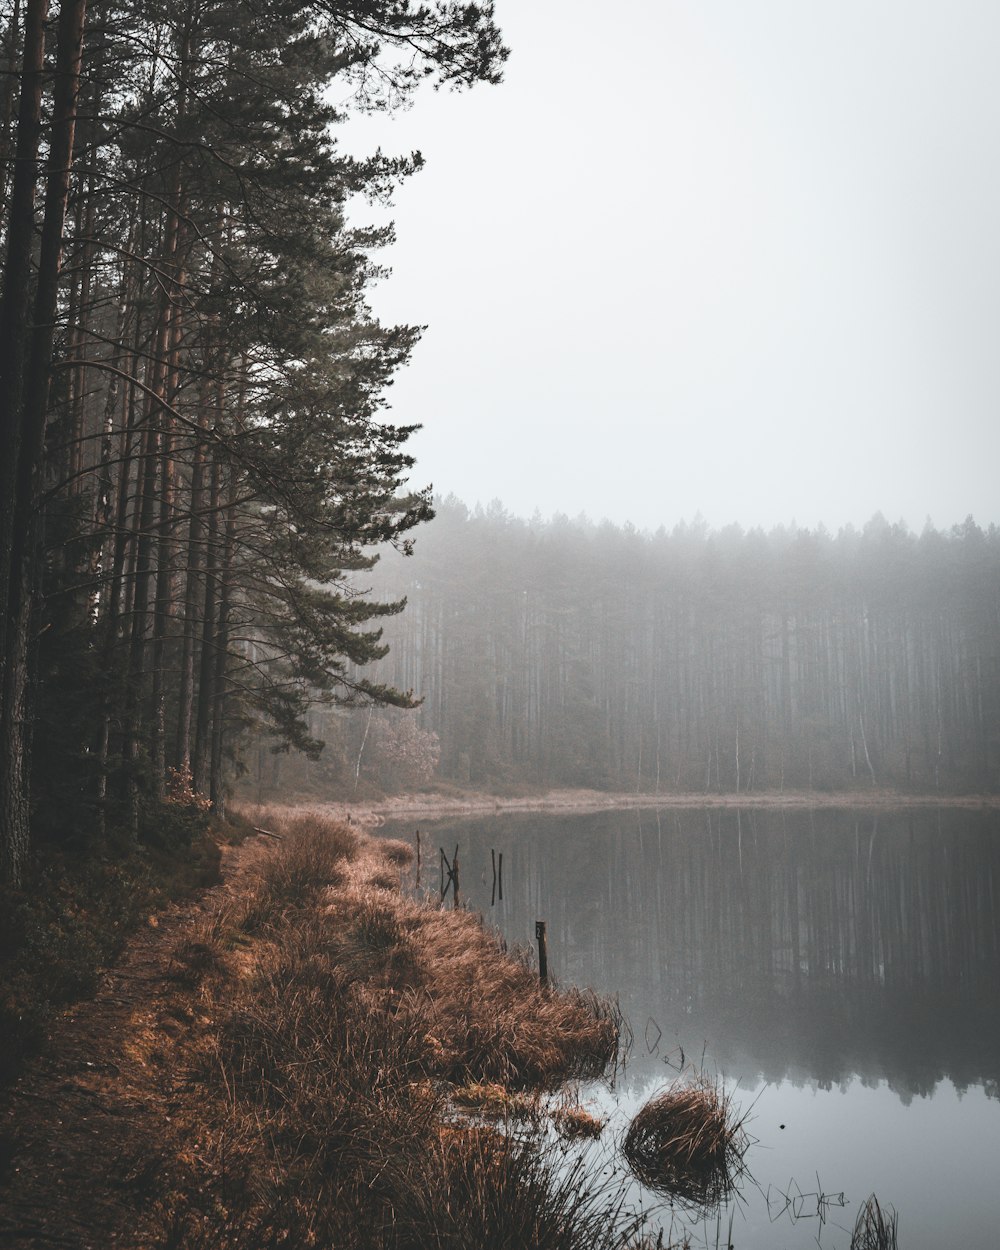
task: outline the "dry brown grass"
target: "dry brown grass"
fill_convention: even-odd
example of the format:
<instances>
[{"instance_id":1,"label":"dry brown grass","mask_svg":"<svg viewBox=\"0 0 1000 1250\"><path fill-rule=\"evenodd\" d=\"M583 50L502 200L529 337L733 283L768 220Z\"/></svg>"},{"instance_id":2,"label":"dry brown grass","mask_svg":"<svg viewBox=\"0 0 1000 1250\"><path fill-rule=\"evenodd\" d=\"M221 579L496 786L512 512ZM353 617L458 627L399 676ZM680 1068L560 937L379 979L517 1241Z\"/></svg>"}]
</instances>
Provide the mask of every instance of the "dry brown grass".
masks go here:
<instances>
[{"instance_id":1,"label":"dry brown grass","mask_svg":"<svg viewBox=\"0 0 1000 1250\"><path fill-rule=\"evenodd\" d=\"M400 852L392 844L366 839L315 814L291 817L274 811L254 813L256 823L278 835L194 938L174 953L178 966L197 988L213 1026L191 1063L191 1080L211 1091L186 1133L185 1151L207 1164L211 1179L164 1200L153 1243L167 1250L239 1250L336 1245L342 1250L539 1246L540 1250L617 1250L634 1232L604 1201L607 1195L569 1177L532 1132L516 1141L482 1124L454 1124L454 1106L479 1090L478 1115L500 1105L505 1123L538 1103L537 1093L573 1076L598 1074L617 1059L619 1017L616 1005L579 991L543 991L533 973L466 912L441 912L406 898L399 891Z\"/></svg>"},{"instance_id":2,"label":"dry brown grass","mask_svg":"<svg viewBox=\"0 0 1000 1250\"><path fill-rule=\"evenodd\" d=\"M557 1108L552 1114L552 1121L559 1135L567 1140L590 1139L599 1138L605 1126L606 1120L594 1114L582 1105L571 1103Z\"/></svg>"},{"instance_id":3,"label":"dry brown grass","mask_svg":"<svg viewBox=\"0 0 1000 1250\"><path fill-rule=\"evenodd\" d=\"M627 1246L640 1247L641 1217L625 1221L617 1217L621 1196L613 1182L601 1182L588 1175L582 1161L560 1169L557 1155L529 1142L494 1131L487 1126L470 1126L441 1134L435 1147L420 1159L407 1178L394 1211L394 1246L401 1250L501 1250L623 1250Z\"/></svg>"},{"instance_id":4,"label":"dry brown grass","mask_svg":"<svg viewBox=\"0 0 1000 1250\"><path fill-rule=\"evenodd\" d=\"M510 1090L504 1086L494 1083L473 1082L453 1089L451 1097L455 1105L465 1110L472 1111L485 1118L494 1120L538 1122L541 1117L541 1105L538 1096Z\"/></svg>"},{"instance_id":5,"label":"dry brown grass","mask_svg":"<svg viewBox=\"0 0 1000 1250\"><path fill-rule=\"evenodd\" d=\"M633 1118L623 1143L623 1152L636 1176L648 1187L698 1205L716 1204L731 1191L749 1142L731 1097L720 1082L699 1074L688 1080L678 1081L649 1100Z\"/></svg>"},{"instance_id":6,"label":"dry brown grass","mask_svg":"<svg viewBox=\"0 0 1000 1250\"><path fill-rule=\"evenodd\" d=\"M379 844L383 856L391 863L404 868L409 866L415 860L415 853L412 847L404 841L397 839L380 839Z\"/></svg>"}]
</instances>

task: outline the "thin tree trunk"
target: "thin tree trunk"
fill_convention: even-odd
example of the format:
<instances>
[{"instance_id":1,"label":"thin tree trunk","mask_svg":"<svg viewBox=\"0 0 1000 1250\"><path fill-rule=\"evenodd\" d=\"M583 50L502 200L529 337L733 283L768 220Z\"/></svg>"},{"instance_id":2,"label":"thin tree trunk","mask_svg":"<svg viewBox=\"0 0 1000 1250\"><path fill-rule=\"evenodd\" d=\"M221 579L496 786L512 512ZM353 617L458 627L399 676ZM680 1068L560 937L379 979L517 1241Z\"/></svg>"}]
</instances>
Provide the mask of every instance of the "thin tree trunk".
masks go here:
<instances>
[{"instance_id":1,"label":"thin tree trunk","mask_svg":"<svg viewBox=\"0 0 1000 1250\"><path fill-rule=\"evenodd\" d=\"M227 676L232 582L231 577L235 529L234 507L236 491L235 477L231 477L228 506L226 510L224 546L220 582L218 625L216 633L212 698L212 727L209 795L215 812L222 818L225 814L225 794L223 782L223 758L227 689Z\"/></svg>"},{"instance_id":2,"label":"thin tree trunk","mask_svg":"<svg viewBox=\"0 0 1000 1250\"><path fill-rule=\"evenodd\" d=\"M206 380L199 407L198 432L191 472L191 493L187 548L185 601L182 632L182 651L180 667L178 716L175 755L178 769L185 775L191 772L191 736L194 705L196 639L195 634L199 607L205 526L203 515L205 490L204 480L205 448L204 440L207 430L210 393Z\"/></svg>"},{"instance_id":3,"label":"thin tree trunk","mask_svg":"<svg viewBox=\"0 0 1000 1250\"><path fill-rule=\"evenodd\" d=\"M6 205L10 168L10 159L14 146L12 142L13 107L17 81L17 56L20 19L20 0L15 0L3 44L4 69L0 110L0 208Z\"/></svg>"},{"instance_id":4,"label":"thin tree trunk","mask_svg":"<svg viewBox=\"0 0 1000 1250\"><path fill-rule=\"evenodd\" d=\"M221 495L221 468L216 454L212 461L209 496L209 520L206 551L205 591L197 699L195 718L195 746L193 760L193 789L200 794L208 793L210 782L212 709L214 705L214 648L216 644L216 606L218 597L218 552L219 502Z\"/></svg>"}]
</instances>

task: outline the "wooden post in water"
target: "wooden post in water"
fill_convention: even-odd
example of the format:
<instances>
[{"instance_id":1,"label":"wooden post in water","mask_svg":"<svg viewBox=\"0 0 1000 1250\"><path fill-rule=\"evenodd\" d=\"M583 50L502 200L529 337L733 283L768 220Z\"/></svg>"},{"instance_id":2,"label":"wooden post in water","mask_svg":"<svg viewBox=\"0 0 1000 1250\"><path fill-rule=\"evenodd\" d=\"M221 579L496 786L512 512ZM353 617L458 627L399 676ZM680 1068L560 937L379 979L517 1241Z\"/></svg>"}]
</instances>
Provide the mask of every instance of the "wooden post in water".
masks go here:
<instances>
[{"instance_id":1,"label":"wooden post in water","mask_svg":"<svg viewBox=\"0 0 1000 1250\"><path fill-rule=\"evenodd\" d=\"M535 928L535 933L538 945L539 969L539 980L543 987L548 985L546 921L536 921Z\"/></svg>"},{"instance_id":2,"label":"wooden post in water","mask_svg":"<svg viewBox=\"0 0 1000 1250\"><path fill-rule=\"evenodd\" d=\"M457 909L460 905L459 898L459 871L458 846L456 846L453 858L450 864L443 848L440 848L441 874L441 901L442 907L449 888L453 891L453 907Z\"/></svg>"}]
</instances>

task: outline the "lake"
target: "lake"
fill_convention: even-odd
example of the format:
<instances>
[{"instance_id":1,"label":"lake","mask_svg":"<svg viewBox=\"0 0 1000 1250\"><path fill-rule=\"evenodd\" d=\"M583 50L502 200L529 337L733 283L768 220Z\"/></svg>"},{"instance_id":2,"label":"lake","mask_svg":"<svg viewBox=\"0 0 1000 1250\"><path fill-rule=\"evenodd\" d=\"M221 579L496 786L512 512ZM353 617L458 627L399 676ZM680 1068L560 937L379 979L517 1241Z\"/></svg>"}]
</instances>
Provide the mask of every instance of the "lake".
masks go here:
<instances>
[{"instance_id":1,"label":"lake","mask_svg":"<svg viewBox=\"0 0 1000 1250\"><path fill-rule=\"evenodd\" d=\"M584 1091L614 1113L602 1147L613 1167L614 1140L637 1107L692 1062L723 1077L737 1104L750 1111L748 1169L737 1197L709 1216L666 1208L659 1217L675 1237L688 1230L694 1244L756 1250L819 1245L846 1250L858 1208L871 1192L899 1213L899 1245L907 1250L955 1245L986 1248L1000 1244L1000 925L1000 814L963 811L713 810L499 816L422 824L423 886L439 886L439 847L459 852L462 900L514 943L533 947L536 919L547 923L550 972L560 981L618 995L634 1035L628 1066L615 1088ZM414 842L415 825L387 825L381 832ZM635 1187L634 1200L648 1205L662 1200ZM502 853L502 900L492 866Z\"/></svg>"}]
</instances>

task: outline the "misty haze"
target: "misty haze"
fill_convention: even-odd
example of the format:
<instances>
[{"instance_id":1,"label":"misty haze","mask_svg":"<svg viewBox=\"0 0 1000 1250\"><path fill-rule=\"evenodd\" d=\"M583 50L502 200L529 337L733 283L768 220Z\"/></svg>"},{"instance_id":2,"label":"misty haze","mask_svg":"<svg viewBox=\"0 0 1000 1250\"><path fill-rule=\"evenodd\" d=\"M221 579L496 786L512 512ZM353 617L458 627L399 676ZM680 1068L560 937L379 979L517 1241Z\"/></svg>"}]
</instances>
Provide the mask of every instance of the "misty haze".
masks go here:
<instances>
[{"instance_id":1,"label":"misty haze","mask_svg":"<svg viewBox=\"0 0 1000 1250\"><path fill-rule=\"evenodd\" d=\"M996 1245L995 1161L1000 1155L1000 516L1000 232L1000 11L981 3L705 4L407 0L0 0L0 1244L13 1250L695 1250L899 1250Z\"/></svg>"}]
</instances>

